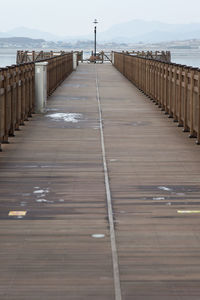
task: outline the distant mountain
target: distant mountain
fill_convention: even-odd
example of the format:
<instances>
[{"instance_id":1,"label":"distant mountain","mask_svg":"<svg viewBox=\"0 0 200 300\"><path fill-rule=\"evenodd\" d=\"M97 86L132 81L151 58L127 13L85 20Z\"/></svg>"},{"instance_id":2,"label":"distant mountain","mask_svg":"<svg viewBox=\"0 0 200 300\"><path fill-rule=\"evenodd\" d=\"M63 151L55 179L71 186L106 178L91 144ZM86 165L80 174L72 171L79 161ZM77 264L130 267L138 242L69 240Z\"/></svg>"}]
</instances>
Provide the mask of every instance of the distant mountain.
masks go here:
<instances>
[{"instance_id":1,"label":"distant mountain","mask_svg":"<svg viewBox=\"0 0 200 300\"><path fill-rule=\"evenodd\" d=\"M45 40L41 39L33 39L21 37L8 37L6 38L0 38L0 48L9 48L7 47L14 48L34 48L43 48L44 44L45 46L46 44Z\"/></svg>"},{"instance_id":2,"label":"distant mountain","mask_svg":"<svg viewBox=\"0 0 200 300\"><path fill-rule=\"evenodd\" d=\"M28 28L24 27L19 27L12 30L5 32L0 32L0 38L15 37L25 37L35 39L43 39L47 41L51 41L58 42L56 41L71 42L76 42L79 40L84 40L93 39L93 33L90 37L90 35L70 36L59 36L52 34L51 33L35 29Z\"/></svg>"},{"instance_id":3,"label":"distant mountain","mask_svg":"<svg viewBox=\"0 0 200 300\"><path fill-rule=\"evenodd\" d=\"M164 31L153 31L149 33L144 34L137 37L133 37L132 40L132 41L137 42L141 41L144 43L158 43L163 42L178 41L196 39L200 39L200 30L198 31L193 31L189 32L183 31L178 32L172 31L174 32Z\"/></svg>"},{"instance_id":4,"label":"distant mountain","mask_svg":"<svg viewBox=\"0 0 200 300\"><path fill-rule=\"evenodd\" d=\"M3 42L21 43L30 43L28 42L35 43L42 43L46 41L42 39L34 39L23 37L10 37L8 38L0 38L0 41Z\"/></svg>"},{"instance_id":5,"label":"distant mountain","mask_svg":"<svg viewBox=\"0 0 200 300\"><path fill-rule=\"evenodd\" d=\"M132 43L136 43L140 42L147 43L153 43L166 42L176 40L196 39L200 39L200 23L180 24L169 24L161 22L153 21L135 20L123 23L114 25L107 30L103 32L99 32L99 26L97 33L97 40L100 42ZM20 27L14 29L7 32L0 32L0 37L26 37L34 39L43 39L47 41L59 41L75 43L78 41L84 41L93 40L93 32L87 35L77 36L68 36L64 37L55 35L50 33L24 27Z\"/></svg>"},{"instance_id":6,"label":"distant mountain","mask_svg":"<svg viewBox=\"0 0 200 300\"><path fill-rule=\"evenodd\" d=\"M107 30L103 32L99 32L97 28L97 40L100 42L106 42L129 43L137 43L139 42L148 43L165 42L175 40L196 39L200 39L200 23L180 24L170 24L154 21L150 21L134 20L127 22L123 23L114 25ZM70 37L66 37L63 39L64 41L85 40L93 40L93 33L84 36Z\"/></svg>"},{"instance_id":7,"label":"distant mountain","mask_svg":"<svg viewBox=\"0 0 200 300\"><path fill-rule=\"evenodd\" d=\"M196 38L200 38L200 23L180 24L169 24L160 22L150 21L135 20L128 22L114 25L106 31L98 34L98 38L105 41L126 42L136 43L141 42L148 43L161 42L175 40L189 39Z\"/></svg>"},{"instance_id":8,"label":"distant mountain","mask_svg":"<svg viewBox=\"0 0 200 300\"><path fill-rule=\"evenodd\" d=\"M43 39L49 41L56 41L62 38L47 32L40 31L40 30L23 27L19 27L12 30L5 32L0 32L0 38L7 37L25 37L35 39Z\"/></svg>"}]
</instances>

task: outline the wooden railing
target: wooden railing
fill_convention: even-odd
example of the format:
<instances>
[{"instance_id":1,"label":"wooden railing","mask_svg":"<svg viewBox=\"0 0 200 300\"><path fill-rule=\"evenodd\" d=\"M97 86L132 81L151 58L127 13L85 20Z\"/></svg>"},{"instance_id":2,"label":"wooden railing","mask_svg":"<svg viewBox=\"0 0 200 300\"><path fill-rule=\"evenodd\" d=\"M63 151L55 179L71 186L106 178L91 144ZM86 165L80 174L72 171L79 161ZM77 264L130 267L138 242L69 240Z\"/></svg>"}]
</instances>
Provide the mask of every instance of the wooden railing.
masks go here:
<instances>
[{"instance_id":1,"label":"wooden railing","mask_svg":"<svg viewBox=\"0 0 200 300\"><path fill-rule=\"evenodd\" d=\"M47 93L49 97L53 92L61 83L64 79L68 77L68 76L73 70L73 52L52 58L47 59L44 61L48 62L47 73Z\"/></svg>"},{"instance_id":2,"label":"wooden railing","mask_svg":"<svg viewBox=\"0 0 200 300\"><path fill-rule=\"evenodd\" d=\"M162 62L171 63L171 52L169 51L140 51L136 51L128 52L127 50L126 54L129 54L149 59L154 59Z\"/></svg>"},{"instance_id":3,"label":"wooden railing","mask_svg":"<svg viewBox=\"0 0 200 300\"><path fill-rule=\"evenodd\" d=\"M178 122L178 126L183 128L183 132L190 132L189 137L192 138L197 138L197 144L200 144L200 69L177 64L160 62L153 59L148 59L115 52L114 55L114 66L137 87L142 91L164 111L169 115L169 117L174 119L174 122Z\"/></svg>"},{"instance_id":4,"label":"wooden railing","mask_svg":"<svg viewBox=\"0 0 200 300\"><path fill-rule=\"evenodd\" d=\"M15 130L19 130L19 125L24 125L24 121L28 120L28 118L32 115L34 107L34 84L35 70L34 63L29 63L17 66L16 65L6 68L0 69L0 147L2 143L8 143L8 136L14 136Z\"/></svg>"},{"instance_id":5,"label":"wooden railing","mask_svg":"<svg viewBox=\"0 0 200 300\"><path fill-rule=\"evenodd\" d=\"M35 63L26 63L19 65L15 65L5 68L0 69L0 152L1 150L1 144L5 143L9 143L8 140L9 136L14 136L14 132L19 129L20 125L24 125L24 122L27 121L34 111L35 91ZM47 93L49 97L52 93L60 84L73 70L73 53L69 53L53 58L47 59L48 64L47 71Z\"/></svg>"},{"instance_id":6,"label":"wooden railing","mask_svg":"<svg viewBox=\"0 0 200 300\"><path fill-rule=\"evenodd\" d=\"M19 64L31 62L37 62L49 59L50 58L52 58L70 53L71 52L59 51L47 51L49 52L43 51L30 51L18 50L17 53L16 60L16 64ZM83 59L83 51L75 51L77 54L78 61L82 61Z\"/></svg>"},{"instance_id":7,"label":"wooden railing","mask_svg":"<svg viewBox=\"0 0 200 300\"><path fill-rule=\"evenodd\" d=\"M57 56L58 56L62 55L66 53L65 51L47 51L49 52L43 51L30 51L18 50L17 53L16 60L16 64L19 64L31 62L36 62L50 58Z\"/></svg>"}]
</instances>

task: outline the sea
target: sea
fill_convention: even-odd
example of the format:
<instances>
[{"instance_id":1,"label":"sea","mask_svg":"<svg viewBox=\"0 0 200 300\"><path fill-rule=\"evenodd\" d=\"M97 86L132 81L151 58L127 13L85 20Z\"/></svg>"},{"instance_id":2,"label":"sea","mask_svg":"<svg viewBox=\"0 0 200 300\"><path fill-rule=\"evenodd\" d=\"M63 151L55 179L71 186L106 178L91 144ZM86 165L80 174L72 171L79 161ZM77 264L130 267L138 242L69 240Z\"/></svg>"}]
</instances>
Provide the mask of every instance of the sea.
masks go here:
<instances>
[{"instance_id":1,"label":"sea","mask_svg":"<svg viewBox=\"0 0 200 300\"><path fill-rule=\"evenodd\" d=\"M196 67L200 68L200 49L170 49L172 58L172 62L189 66ZM5 49L0 48L0 68L1 68L15 64L16 64L16 54L17 50L15 49ZM90 52L86 52L84 56L86 59L87 55L89 57Z\"/></svg>"},{"instance_id":2,"label":"sea","mask_svg":"<svg viewBox=\"0 0 200 300\"><path fill-rule=\"evenodd\" d=\"M1 49L0 47L0 68L13 65L14 64L16 64L16 56L17 50L15 49L7 49L3 48Z\"/></svg>"}]
</instances>

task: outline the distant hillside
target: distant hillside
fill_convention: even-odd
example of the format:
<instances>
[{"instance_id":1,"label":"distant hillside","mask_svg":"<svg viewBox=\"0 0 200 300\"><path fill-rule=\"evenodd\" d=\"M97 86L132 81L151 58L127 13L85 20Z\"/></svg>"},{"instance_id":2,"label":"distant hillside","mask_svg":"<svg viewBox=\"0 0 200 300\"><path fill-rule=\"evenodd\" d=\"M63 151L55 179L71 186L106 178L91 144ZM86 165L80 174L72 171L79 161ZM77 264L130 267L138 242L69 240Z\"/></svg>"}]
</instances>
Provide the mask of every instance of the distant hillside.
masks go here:
<instances>
[{"instance_id":1,"label":"distant hillside","mask_svg":"<svg viewBox=\"0 0 200 300\"><path fill-rule=\"evenodd\" d=\"M173 40L200 39L200 23L182 24L169 24L160 22L150 21L134 20L129 22L118 24L113 26L108 30L104 32L98 34L99 38L106 41L128 42L135 43L142 42L147 43L164 42Z\"/></svg>"},{"instance_id":2,"label":"distant hillside","mask_svg":"<svg viewBox=\"0 0 200 300\"><path fill-rule=\"evenodd\" d=\"M55 35L41 30L40 30L29 28L23 27L20 27L16 28L12 29L14 30L10 30L6 32L0 32L0 38L7 37L26 37L34 39L43 39L49 41L56 41L60 39L61 38Z\"/></svg>"},{"instance_id":3,"label":"distant hillside","mask_svg":"<svg viewBox=\"0 0 200 300\"><path fill-rule=\"evenodd\" d=\"M19 43L17 42L22 43L31 43L29 42L36 43L41 43L46 41L43 39L33 39L25 37L11 37L9 38L0 38L0 41L3 42L8 42Z\"/></svg>"},{"instance_id":4,"label":"distant hillside","mask_svg":"<svg viewBox=\"0 0 200 300\"><path fill-rule=\"evenodd\" d=\"M101 25L99 23L97 30L97 41L101 43L104 42L108 43L112 42L117 43L154 43L167 42L175 40L179 40L200 39L200 23L180 24L169 24L161 22L153 21L133 20L131 21L114 25L104 32L100 32ZM20 36L35 39L40 39L45 40L48 42L52 41L57 43L58 41L66 43L75 43L78 41L84 41L93 40L93 28L89 34L78 36L70 36L70 35L63 37L39 30L22 27L17 28L6 32L0 32L0 38L16 37Z\"/></svg>"},{"instance_id":5,"label":"distant hillside","mask_svg":"<svg viewBox=\"0 0 200 300\"><path fill-rule=\"evenodd\" d=\"M41 47L45 44L45 40L41 39L34 39L23 37L12 37L10 38L0 38L0 47L2 48L9 47L13 48L28 47L37 47L35 48Z\"/></svg>"}]
</instances>

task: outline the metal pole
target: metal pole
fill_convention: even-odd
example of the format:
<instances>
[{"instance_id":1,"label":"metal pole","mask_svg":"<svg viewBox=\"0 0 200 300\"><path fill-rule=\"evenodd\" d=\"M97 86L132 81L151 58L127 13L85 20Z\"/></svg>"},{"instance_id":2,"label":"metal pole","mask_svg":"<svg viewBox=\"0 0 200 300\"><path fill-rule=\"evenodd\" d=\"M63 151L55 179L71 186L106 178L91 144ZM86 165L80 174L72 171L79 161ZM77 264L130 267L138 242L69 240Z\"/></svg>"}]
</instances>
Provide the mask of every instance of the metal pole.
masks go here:
<instances>
[{"instance_id":1,"label":"metal pole","mask_svg":"<svg viewBox=\"0 0 200 300\"><path fill-rule=\"evenodd\" d=\"M94 28L94 55L96 58L96 25Z\"/></svg>"},{"instance_id":2,"label":"metal pole","mask_svg":"<svg viewBox=\"0 0 200 300\"><path fill-rule=\"evenodd\" d=\"M96 63L96 54L97 56L96 49L96 40L97 32L97 28L96 24L98 24L98 22L96 18L93 23L95 24L94 29L94 63Z\"/></svg>"},{"instance_id":3,"label":"metal pole","mask_svg":"<svg viewBox=\"0 0 200 300\"><path fill-rule=\"evenodd\" d=\"M94 28L94 63L96 63L96 25Z\"/></svg>"}]
</instances>

